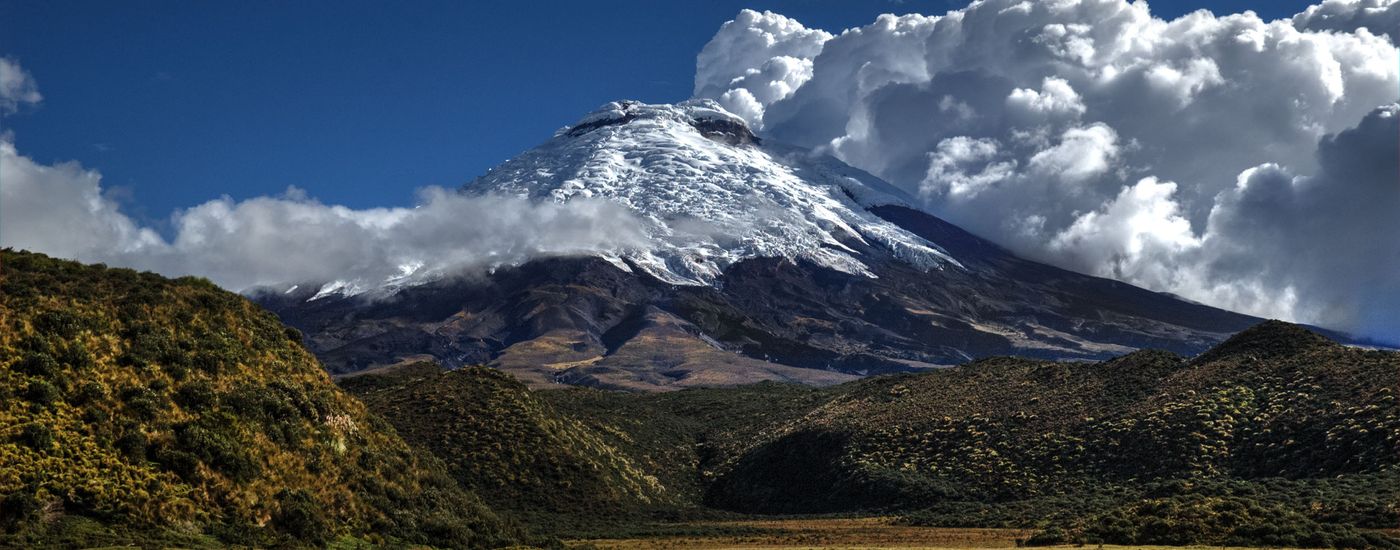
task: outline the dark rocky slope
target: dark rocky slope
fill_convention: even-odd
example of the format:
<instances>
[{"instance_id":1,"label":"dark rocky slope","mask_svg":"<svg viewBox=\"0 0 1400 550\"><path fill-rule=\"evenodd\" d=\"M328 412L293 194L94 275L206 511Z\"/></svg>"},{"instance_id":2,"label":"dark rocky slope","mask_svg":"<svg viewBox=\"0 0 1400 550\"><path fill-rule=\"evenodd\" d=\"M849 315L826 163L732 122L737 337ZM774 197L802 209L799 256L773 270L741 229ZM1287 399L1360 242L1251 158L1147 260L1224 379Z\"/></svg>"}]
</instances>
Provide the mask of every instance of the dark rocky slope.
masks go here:
<instances>
[{"instance_id":1,"label":"dark rocky slope","mask_svg":"<svg viewBox=\"0 0 1400 550\"><path fill-rule=\"evenodd\" d=\"M874 212L932 241L942 243L967 269L922 270L888 256L888 252L851 243L875 269L876 279L779 259L753 259L731 266L713 286L677 286L591 258L548 258L478 277L449 280L405 289L384 299L331 296L308 301L314 291L257 294L253 297L308 335L308 344L335 374L429 358L450 366L485 363L508 371L537 388L559 383L642 390L741 384L766 380L829 384L869 375L956 364L981 357L1011 355L1048 359L1103 359L1145 347L1190 354L1199 352L1259 320L1104 279L1086 276L1021 259L928 214L888 205Z\"/></svg>"}]
</instances>

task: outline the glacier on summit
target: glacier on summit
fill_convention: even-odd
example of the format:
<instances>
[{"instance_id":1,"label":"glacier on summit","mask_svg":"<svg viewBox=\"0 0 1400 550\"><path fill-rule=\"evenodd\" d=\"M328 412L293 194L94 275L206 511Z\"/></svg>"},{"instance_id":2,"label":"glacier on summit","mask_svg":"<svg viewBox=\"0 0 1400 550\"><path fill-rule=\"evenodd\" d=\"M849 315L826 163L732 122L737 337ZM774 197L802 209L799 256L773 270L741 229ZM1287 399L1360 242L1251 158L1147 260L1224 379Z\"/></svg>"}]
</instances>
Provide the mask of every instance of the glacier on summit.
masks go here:
<instances>
[{"instance_id":1,"label":"glacier on summit","mask_svg":"<svg viewBox=\"0 0 1400 550\"><path fill-rule=\"evenodd\" d=\"M628 250L605 259L626 270L636 267L671 284L709 284L716 280L727 266L754 257L776 257L806 261L842 272L874 277L856 247L876 247L925 270L962 266L942 248L866 210L881 205L907 206L914 202L893 186L828 156L758 139L741 119L710 100L693 100L673 105L655 105L632 101L612 102L558 132L551 140L506 162L464 186L463 193L481 195L495 194L564 203L581 197L610 199L634 211L642 220L650 242L648 248Z\"/></svg>"}]
</instances>

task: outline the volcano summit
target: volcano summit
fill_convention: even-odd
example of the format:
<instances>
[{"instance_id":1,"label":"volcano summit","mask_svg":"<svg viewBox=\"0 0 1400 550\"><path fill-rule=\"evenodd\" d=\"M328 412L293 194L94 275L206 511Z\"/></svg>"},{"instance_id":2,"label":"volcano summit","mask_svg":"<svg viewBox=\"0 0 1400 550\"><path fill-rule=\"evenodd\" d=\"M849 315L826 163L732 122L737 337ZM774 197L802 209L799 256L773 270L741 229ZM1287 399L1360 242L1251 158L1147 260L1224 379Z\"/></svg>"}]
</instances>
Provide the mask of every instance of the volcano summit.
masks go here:
<instances>
[{"instance_id":1,"label":"volcano summit","mask_svg":"<svg viewBox=\"0 0 1400 550\"><path fill-rule=\"evenodd\" d=\"M760 139L740 119L709 100L653 106L630 101L609 103L537 147L510 160L463 187L462 194L511 196L564 203L582 197L617 202L638 217L646 245L589 256L554 257L496 269L484 277L445 278L377 293L351 295L321 282L256 293L258 299L308 335L308 342L333 372L348 373L428 357L452 366L482 363L505 369L538 386L559 383L648 390L780 380L827 384L865 375L949 365L980 357L1008 354L1051 359L1100 359L1146 347L1196 354L1259 319L1183 301L1175 297L1032 262L911 206L915 202L893 186L824 154Z\"/></svg>"}]
</instances>

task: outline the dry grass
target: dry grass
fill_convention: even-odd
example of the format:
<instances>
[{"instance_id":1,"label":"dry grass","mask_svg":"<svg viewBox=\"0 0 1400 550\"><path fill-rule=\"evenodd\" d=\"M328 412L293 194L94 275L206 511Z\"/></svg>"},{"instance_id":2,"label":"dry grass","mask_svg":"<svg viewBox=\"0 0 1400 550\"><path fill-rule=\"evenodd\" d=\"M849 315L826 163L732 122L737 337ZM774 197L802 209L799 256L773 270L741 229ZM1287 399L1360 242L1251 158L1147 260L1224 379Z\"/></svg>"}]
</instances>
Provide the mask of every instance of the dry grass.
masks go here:
<instances>
[{"instance_id":1,"label":"dry grass","mask_svg":"<svg viewBox=\"0 0 1400 550\"><path fill-rule=\"evenodd\" d=\"M883 517L864 518L821 518L748 520L715 522L697 522L691 525L698 528L716 528L717 532L735 528L758 530L756 534L734 535L691 535L652 538L568 540L569 547L595 547L602 550L667 549L698 550L721 549L842 549L846 550L895 548L928 550L982 548L1016 548L1016 540L1028 537L1034 531L1013 529L948 528L917 527L892 524L893 518ZM1221 547L1183 547L1094 545L1077 548L1131 549L1206 549L1221 550ZM1047 548L1076 548L1072 546Z\"/></svg>"}]
</instances>

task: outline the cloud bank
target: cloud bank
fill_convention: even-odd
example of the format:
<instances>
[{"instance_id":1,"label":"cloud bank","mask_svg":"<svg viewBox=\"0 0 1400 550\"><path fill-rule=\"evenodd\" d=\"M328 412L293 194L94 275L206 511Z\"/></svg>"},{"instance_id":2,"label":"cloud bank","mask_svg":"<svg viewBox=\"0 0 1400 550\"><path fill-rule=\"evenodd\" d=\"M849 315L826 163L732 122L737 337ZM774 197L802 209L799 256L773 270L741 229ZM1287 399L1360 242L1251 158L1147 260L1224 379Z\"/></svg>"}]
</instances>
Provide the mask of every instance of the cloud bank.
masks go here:
<instances>
[{"instance_id":1,"label":"cloud bank","mask_svg":"<svg viewBox=\"0 0 1400 550\"><path fill-rule=\"evenodd\" d=\"M984 0L940 16L887 16L814 45L821 35L777 14L745 12L722 28L699 57L696 96L754 104L733 106L771 138L826 151L920 196L927 210L1033 258L1254 314L1325 324L1400 343L1395 274L1400 272L1394 106L1400 79L1393 37L1399 31L1396 0L1327 0L1290 20L1264 21L1252 13L1218 16L1202 10L1170 21L1154 17L1146 3L1115 0ZM756 81L797 83L796 89L768 97L750 92ZM734 36L803 36L804 58L782 40L735 41ZM782 58L784 66L811 67L796 79L768 68ZM732 64L726 71L713 66L718 59Z\"/></svg>"},{"instance_id":2,"label":"cloud bank","mask_svg":"<svg viewBox=\"0 0 1400 550\"><path fill-rule=\"evenodd\" d=\"M73 163L44 165L18 153L8 137L0 142L0 246L28 249L87 262L102 262L172 275L195 274L234 290L286 283L315 283L353 293L523 262L536 257L615 251L643 243L640 225L626 208L609 202L584 199L561 204L495 196L469 197L435 186L420 190L416 207L357 210L317 202L295 188L278 197L260 197L239 201L223 197L174 214L171 240L123 215L117 202L104 194L98 173Z\"/></svg>"}]
</instances>

